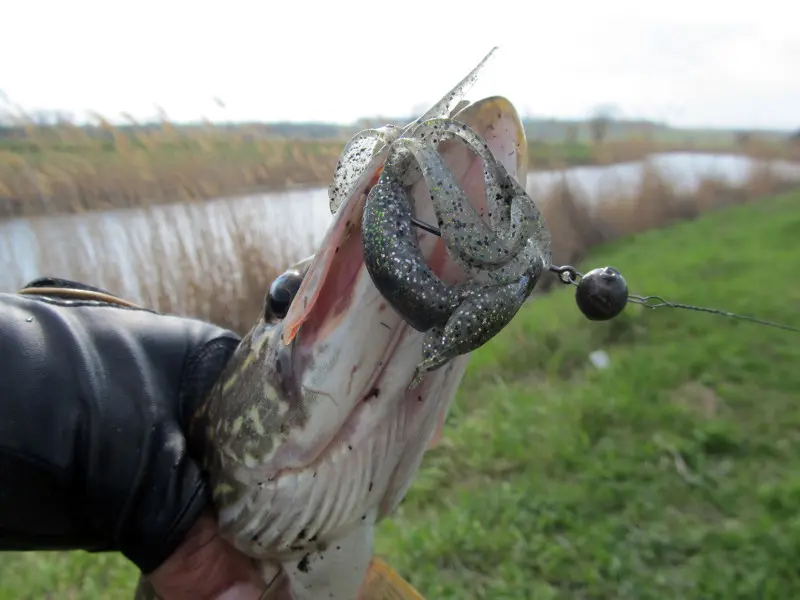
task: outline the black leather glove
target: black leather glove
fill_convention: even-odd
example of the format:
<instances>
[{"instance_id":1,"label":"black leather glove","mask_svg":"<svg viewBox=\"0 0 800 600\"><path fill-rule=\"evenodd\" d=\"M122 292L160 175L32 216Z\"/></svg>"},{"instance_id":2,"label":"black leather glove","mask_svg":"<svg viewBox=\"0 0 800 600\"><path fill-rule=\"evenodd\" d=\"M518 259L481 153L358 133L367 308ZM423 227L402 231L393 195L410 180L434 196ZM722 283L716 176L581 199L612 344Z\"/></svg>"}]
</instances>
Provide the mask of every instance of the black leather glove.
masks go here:
<instances>
[{"instance_id":1,"label":"black leather glove","mask_svg":"<svg viewBox=\"0 0 800 600\"><path fill-rule=\"evenodd\" d=\"M143 309L122 307L102 301L70 298L53 290L43 297L0 293L0 550L81 549L92 551L120 551L145 573L153 571L177 548L210 499L199 465L191 458L183 432L192 411L212 385L239 342L239 337L227 330L197 320L157 314ZM48 279L35 281L27 287L67 287L101 291L77 283Z\"/></svg>"}]
</instances>

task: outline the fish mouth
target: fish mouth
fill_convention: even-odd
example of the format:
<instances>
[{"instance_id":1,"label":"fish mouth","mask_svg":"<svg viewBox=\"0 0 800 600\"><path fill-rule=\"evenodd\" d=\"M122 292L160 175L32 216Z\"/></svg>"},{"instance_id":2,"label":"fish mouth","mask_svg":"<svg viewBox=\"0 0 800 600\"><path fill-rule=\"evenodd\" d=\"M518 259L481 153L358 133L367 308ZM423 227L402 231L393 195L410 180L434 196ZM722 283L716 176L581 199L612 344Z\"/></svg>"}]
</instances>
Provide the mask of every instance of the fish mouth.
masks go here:
<instances>
[{"instance_id":1,"label":"fish mouth","mask_svg":"<svg viewBox=\"0 0 800 600\"><path fill-rule=\"evenodd\" d=\"M293 432L294 442L285 446L287 455L276 461L284 468L303 468L327 451L330 444L344 435L352 441L374 426L379 414L366 425L364 420L355 418L356 413L378 396L395 398L407 395L423 352L423 333L413 329L376 288L365 266L361 222L368 192L378 179L386 156L384 152L375 156L338 210L317 254L300 264L304 279L281 325L281 342L291 354L291 375L299 395L314 406L303 429ZM483 138L498 162L524 187L526 178L527 148L523 127L515 108L506 98L496 96L462 107L452 118L468 125ZM486 202L482 160L462 141L450 140L439 143L438 150L445 163L480 214L485 212ZM441 239L421 229L418 234L421 252L436 276L449 285L465 281L469 276L449 255ZM414 201L416 218L429 223L436 222L428 188L421 177L409 173L406 183ZM436 373L424 375L420 388L422 394L430 387L424 383Z\"/></svg>"},{"instance_id":2,"label":"fish mouth","mask_svg":"<svg viewBox=\"0 0 800 600\"><path fill-rule=\"evenodd\" d=\"M283 322L282 337L284 344L290 345L303 327L305 335L321 333L323 339L343 320L364 308L354 299L355 281L366 273L361 225L366 199L370 189L378 181L386 154L385 150L369 164L336 214L316 254L297 264L295 268L304 273L304 279ZM452 118L468 125L484 139L497 161L525 188L527 175L527 144L522 123L512 104L505 97L496 96L466 105ZM480 214L485 215L486 203L482 161L461 141L447 140L437 145L445 163ZM435 274L447 285L467 280L465 272L449 258L443 242L431 233L420 229L418 235L423 254ZM406 178L415 206L415 216L422 222L433 223L436 219L432 204L428 200L430 192L418 174Z\"/></svg>"}]
</instances>

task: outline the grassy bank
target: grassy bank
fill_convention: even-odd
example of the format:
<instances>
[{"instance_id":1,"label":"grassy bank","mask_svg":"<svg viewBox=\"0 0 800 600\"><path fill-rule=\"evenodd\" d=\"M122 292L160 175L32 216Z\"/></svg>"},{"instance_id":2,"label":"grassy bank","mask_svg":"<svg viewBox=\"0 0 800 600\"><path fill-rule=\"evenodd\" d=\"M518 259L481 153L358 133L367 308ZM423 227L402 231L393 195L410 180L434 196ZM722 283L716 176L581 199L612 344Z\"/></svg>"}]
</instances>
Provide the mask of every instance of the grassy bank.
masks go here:
<instances>
[{"instance_id":1,"label":"grassy bank","mask_svg":"<svg viewBox=\"0 0 800 600\"><path fill-rule=\"evenodd\" d=\"M245 129L229 131L219 127L180 128L166 122L159 127L146 130L123 130L106 124L90 135L83 129L67 124L49 127L28 127L19 137L0 139L0 218L138 206L148 204L199 200L269 189L279 189L307 185L327 185L346 138L326 139L290 139L272 136L262 127L249 132ZM762 156L796 158L797 150L779 143L698 147L691 143L630 140L613 140L600 144L529 141L530 169L551 169L583 165L607 164L641 159L652 153L683 150L725 152Z\"/></svg>"},{"instance_id":2,"label":"grassy bank","mask_svg":"<svg viewBox=\"0 0 800 600\"><path fill-rule=\"evenodd\" d=\"M795 334L702 314L629 308L616 322L590 324L577 312L571 291L565 288L529 305L503 333L475 356L450 420L446 443L428 456L422 473L396 519L384 526L379 547L430 598L647 599L782 599L800 597L800 523L797 519L800 409L798 405L800 345ZM795 193L753 205L738 207L600 248L585 261L584 269L610 264L622 269L633 291L741 312L800 326L797 309L800 285L774 274L788 271L797 262L800 194ZM610 355L610 368L600 371L589 366L588 352L603 349Z\"/></svg>"},{"instance_id":3,"label":"grassy bank","mask_svg":"<svg viewBox=\"0 0 800 600\"><path fill-rule=\"evenodd\" d=\"M654 312L634 306L610 323L589 323L576 310L571 289L559 289L527 305L507 329L475 355L450 417L442 445L428 455L418 478L396 517L381 527L378 549L431 599L523 598L577 600L778 599L800 597L800 522L797 518L800 480L794 481L800 465L800 410L798 403L800 347L798 335L714 316L663 309ZM621 269L634 293L655 293L672 300L722 308L799 326L800 283L791 274L797 255L796 231L800 230L800 193L794 193L706 214L694 220L600 246L582 264L583 269L609 264ZM43 598L129 599L137 573L116 555L30 553L5 555L0 562L0 600ZM599 371L589 365L588 353L597 349L609 353L611 367Z\"/></svg>"}]
</instances>

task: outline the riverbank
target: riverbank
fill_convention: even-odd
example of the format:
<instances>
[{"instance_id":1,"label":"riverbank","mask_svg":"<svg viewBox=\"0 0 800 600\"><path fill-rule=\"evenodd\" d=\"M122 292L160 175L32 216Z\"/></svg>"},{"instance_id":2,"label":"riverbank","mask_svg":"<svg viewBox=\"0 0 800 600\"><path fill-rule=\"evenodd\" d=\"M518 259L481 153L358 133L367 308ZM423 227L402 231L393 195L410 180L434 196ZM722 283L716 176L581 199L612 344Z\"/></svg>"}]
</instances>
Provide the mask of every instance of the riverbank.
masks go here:
<instances>
[{"instance_id":1,"label":"riverbank","mask_svg":"<svg viewBox=\"0 0 800 600\"><path fill-rule=\"evenodd\" d=\"M0 218L114 209L166 203L200 201L217 197L328 184L345 139L289 139L249 136L244 133L222 133L213 129L187 132L167 128L130 135L110 128L107 139L89 138L75 128L19 140L3 140L0 144ZM764 158L800 159L799 149L776 143L757 143L724 146L669 142L651 142L630 139L608 141L602 144L528 142L530 170L546 170L589 165L606 165L643 159L653 153L685 151L717 153L722 152Z\"/></svg>"},{"instance_id":2,"label":"riverbank","mask_svg":"<svg viewBox=\"0 0 800 600\"><path fill-rule=\"evenodd\" d=\"M212 321L244 334L262 309L263 296L273 278L291 263L314 252L331 219L323 188L294 195L181 203L128 210L0 222L0 288L14 290L36 276L49 275L85 281L162 312L183 314ZM695 218L706 211L755 200L800 183L783 179L779 171L756 163L732 165L727 160L710 163L729 167L714 178L714 168L690 175L695 162L690 157L672 164L680 170L661 169L652 164L632 165L623 169L597 169L590 173L573 171L570 178L536 177L536 197L552 235L554 263L576 263L593 247L639 231L667 226L677 221ZM545 274L536 290L546 291L557 279Z\"/></svg>"},{"instance_id":3,"label":"riverbank","mask_svg":"<svg viewBox=\"0 0 800 600\"><path fill-rule=\"evenodd\" d=\"M572 288L561 288L528 304L502 333L475 354L447 423L443 443L426 457L419 475L397 515L380 526L377 549L429 599L542 598L553 600L710 600L780 600L800 596L796 512L800 458L798 389L800 352L796 334L706 314L631 307L609 323L590 323L576 310ZM595 248L577 267L617 266L635 293L662 295L669 300L723 308L797 326L800 281L775 274L790 273L796 262L800 193L795 192L741 206L732 206L659 231L650 231ZM9 553L0 562L0 600L31 600L46 597L129 600L137 572L117 554ZM599 349L609 354L609 367L600 371L590 365L588 353Z\"/></svg>"}]
</instances>

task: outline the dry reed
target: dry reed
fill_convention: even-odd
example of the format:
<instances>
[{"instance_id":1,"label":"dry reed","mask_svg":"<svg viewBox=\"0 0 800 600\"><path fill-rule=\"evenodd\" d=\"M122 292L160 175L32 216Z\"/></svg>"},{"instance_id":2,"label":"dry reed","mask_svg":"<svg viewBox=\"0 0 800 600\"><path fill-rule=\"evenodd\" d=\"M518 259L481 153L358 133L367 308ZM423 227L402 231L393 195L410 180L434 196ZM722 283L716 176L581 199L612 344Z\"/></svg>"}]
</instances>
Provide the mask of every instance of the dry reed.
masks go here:
<instances>
[{"instance_id":1,"label":"dry reed","mask_svg":"<svg viewBox=\"0 0 800 600\"><path fill-rule=\"evenodd\" d=\"M695 190L689 193L680 193L653 165L647 165L637 186L629 190L619 186L593 203L588 203L579 190L563 181L553 187L547 195L542 207L542 212L552 236L553 264L574 264L583 259L591 248L597 245L651 229L665 227L678 221L693 219L705 212L753 200L796 187L799 183L781 177L767 167L753 168L743 186L737 186L712 177L703 178ZM538 290L545 291L558 281L551 277L541 280Z\"/></svg>"},{"instance_id":2,"label":"dry reed","mask_svg":"<svg viewBox=\"0 0 800 600\"><path fill-rule=\"evenodd\" d=\"M249 210L240 201L219 201L205 204L183 203L137 210L31 219L17 222L33 239L34 257L21 257L11 239L4 264L6 286L20 286L25 283L22 271L13 269L27 258L36 261L37 274L78 279L96 285L163 312L183 314L209 320L239 332L246 331L262 307L264 294L271 280L290 263L314 251L314 240L310 234L298 239L291 227L267 227L269 206L255 205ZM789 185L767 170L755 170L744 186L736 187L711 179L704 180L694 194L679 194L655 169L647 168L638 186L626 194L619 188L592 206L581 198L581 192L562 180L545 194L542 209L553 237L554 262L562 264L578 262L592 246L623 236L696 216L704 211L754 199L782 189ZM545 277L540 288L548 288L556 278Z\"/></svg>"},{"instance_id":3,"label":"dry reed","mask_svg":"<svg viewBox=\"0 0 800 600\"><path fill-rule=\"evenodd\" d=\"M328 182L345 139L288 139L272 136L262 126L230 130L209 124L194 128L179 127L166 121L154 128L120 129L99 118L99 128L88 130L66 122L47 126L34 125L29 119L23 119L13 131L0 139L0 218L124 208L166 203L200 201L218 197L308 185L323 185ZM556 169L568 166L617 163L642 159L652 153L688 150L688 146L632 139L598 144L529 144L530 169ZM800 146L789 144L753 142L724 150L772 159L778 157L800 159Z\"/></svg>"},{"instance_id":4,"label":"dry reed","mask_svg":"<svg viewBox=\"0 0 800 600\"><path fill-rule=\"evenodd\" d=\"M200 147L189 147L170 153L164 150L149 150L140 148L128 150L70 152L45 150L33 155L0 151L0 218L131 207L176 202L188 202L269 189L282 189L306 185L315 185L329 179L343 145L337 140L275 140L230 145L229 154L223 149L205 151Z\"/></svg>"}]
</instances>

